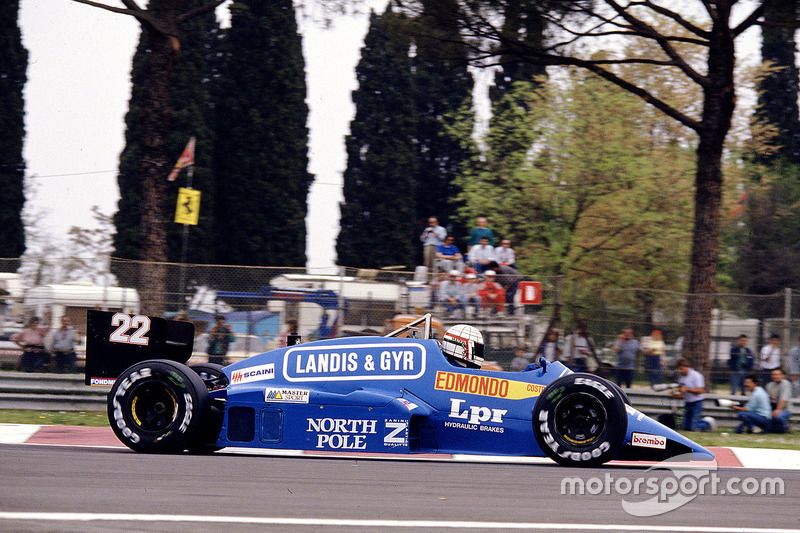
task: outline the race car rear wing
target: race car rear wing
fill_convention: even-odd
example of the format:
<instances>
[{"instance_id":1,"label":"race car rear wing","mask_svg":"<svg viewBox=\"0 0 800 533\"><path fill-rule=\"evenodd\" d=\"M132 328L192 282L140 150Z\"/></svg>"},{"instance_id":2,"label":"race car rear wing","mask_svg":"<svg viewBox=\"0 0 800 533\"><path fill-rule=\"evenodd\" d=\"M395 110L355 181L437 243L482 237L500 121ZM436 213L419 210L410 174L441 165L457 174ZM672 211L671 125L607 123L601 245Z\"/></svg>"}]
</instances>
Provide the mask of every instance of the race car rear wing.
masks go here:
<instances>
[{"instance_id":1,"label":"race car rear wing","mask_svg":"<svg viewBox=\"0 0 800 533\"><path fill-rule=\"evenodd\" d=\"M121 372L136 363L151 359L168 359L185 364L191 356L194 338L194 325L190 322L170 320L142 315L131 315L124 313L89 310L87 314L87 330L85 380L85 385L112 385Z\"/></svg>"}]
</instances>

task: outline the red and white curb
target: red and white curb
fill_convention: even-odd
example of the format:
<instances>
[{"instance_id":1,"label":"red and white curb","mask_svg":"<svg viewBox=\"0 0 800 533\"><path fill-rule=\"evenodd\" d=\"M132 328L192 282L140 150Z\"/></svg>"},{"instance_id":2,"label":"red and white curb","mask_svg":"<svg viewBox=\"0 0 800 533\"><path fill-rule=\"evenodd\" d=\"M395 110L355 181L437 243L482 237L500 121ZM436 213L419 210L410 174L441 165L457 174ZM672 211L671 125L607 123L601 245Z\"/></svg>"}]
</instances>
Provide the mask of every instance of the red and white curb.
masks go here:
<instances>
[{"instance_id":1,"label":"red and white curb","mask_svg":"<svg viewBox=\"0 0 800 533\"><path fill-rule=\"evenodd\" d=\"M17 444L63 446L107 448L124 448L109 427L93 427L46 425L14 424L0 423L0 444ZM339 457L355 459L433 461L511 464L553 464L549 459L537 457L516 457L458 454L398 454L261 449L245 448L224 448L220 453L291 457L317 457L330 458ZM708 449L716 455L716 466L723 468L745 468L775 470L800 470L800 450L761 449L730 447L712 447ZM642 462L631 462L613 461L609 464L624 466L648 466ZM701 468L709 464L701 460L690 464Z\"/></svg>"}]
</instances>

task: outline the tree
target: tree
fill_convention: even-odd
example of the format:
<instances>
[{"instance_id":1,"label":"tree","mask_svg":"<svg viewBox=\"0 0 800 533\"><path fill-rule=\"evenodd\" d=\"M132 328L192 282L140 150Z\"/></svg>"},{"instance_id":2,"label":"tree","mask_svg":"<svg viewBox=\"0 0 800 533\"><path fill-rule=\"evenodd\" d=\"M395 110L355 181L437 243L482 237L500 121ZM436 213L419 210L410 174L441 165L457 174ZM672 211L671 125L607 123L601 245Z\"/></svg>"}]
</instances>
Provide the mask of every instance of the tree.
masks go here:
<instances>
[{"instance_id":1,"label":"tree","mask_svg":"<svg viewBox=\"0 0 800 533\"><path fill-rule=\"evenodd\" d=\"M720 215L723 185L722 162L725 143L735 106L736 87L734 81L735 39L761 19L765 11L775 0L762 0L737 17L738 23L732 21L732 11L737 0L683 2L673 9L649 0L621 3L616 0L580 0L572 2L566 15L548 14L548 20L561 29L544 48L537 48L504 33L494 20L504 2L493 0L476 0L467 2L469 9L461 21L463 30L474 37L475 56L482 58L512 55L532 64L573 66L589 70L640 98L697 134L694 205L695 213L693 230L689 289L684 318L685 353L696 368L707 369L711 312L715 293L719 251ZM619 67L631 64L647 64L661 67L677 78L687 79L699 87L703 94L701 108L679 106L660 96L658 87L637 84L620 73ZM659 55L643 57L634 55L593 58L590 52L603 47L609 38L623 39L632 44L655 43L659 49ZM703 47L707 53L702 66L688 62L675 45L688 42ZM670 20L690 33L689 38L661 31L659 21ZM693 13L701 13L708 18L705 24L697 24L691 21Z\"/></svg>"},{"instance_id":2,"label":"tree","mask_svg":"<svg viewBox=\"0 0 800 533\"><path fill-rule=\"evenodd\" d=\"M213 134L209 126L211 109L209 76L211 57L218 29L213 11L185 22L180 29L181 49L176 57L170 98L173 114L167 139L170 161L175 162L191 136L197 137L192 187L201 191L202 199L199 224L188 232L187 260L191 262L213 262L215 249L212 237L214 185L210 168L212 156ZM150 33L143 32L133 60L131 100L126 118L126 145L121 155L118 179L121 197L113 219L116 230L114 237L114 255L119 258L136 260L142 258L141 217L143 195L140 166L145 140L144 125L147 64L152 37ZM167 260L174 263L181 260L183 227L170 221L167 225ZM182 176L165 187L167 208L176 205L178 187L188 185ZM124 285L139 285L139 279L129 279L124 271L116 272ZM175 294L179 289L175 284L168 291ZM188 0L200 6L203 0ZM166 209L165 216L169 216L173 211ZM138 270L127 273L137 275Z\"/></svg>"},{"instance_id":3,"label":"tree","mask_svg":"<svg viewBox=\"0 0 800 533\"><path fill-rule=\"evenodd\" d=\"M405 32L391 30L394 25L403 22L403 17L392 12L391 4L383 15L371 14L369 28L356 72L359 87L353 94L356 113L345 141L348 160L344 175L344 202L341 206L341 227L336 246L339 264L375 268L392 265L413 265L418 242L410 237L415 234L416 194L414 178L416 170L416 150L414 142L417 127L408 38Z\"/></svg>"},{"instance_id":4,"label":"tree","mask_svg":"<svg viewBox=\"0 0 800 533\"><path fill-rule=\"evenodd\" d=\"M688 266L690 225L685 214L691 209L691 151L675 146L645 111L645 104L594 75L572 69L556 81L540 85L518 81L498 103L503 112L496 116L485 140L487 151L473 162L472 170L461 177L467 218L484 211L492 213L494 229L514 242L520 270L563 279L567 287L580 286L585 293L616 287L638 287L679 290L681 274ZM639 310L652 313L652 301L639 301Z\"/></svg>"},{"instance_id":5,"label":"tree","mask_svg":"<svg viewBox=\"0 0 800 533\"><path fill-rule=\"evenodd\" d=\"M465 120L459 110L467 110L471 118L473 79L467 69L468 61L466 46L459 34L457 25L450 19L439 17L423 8L422 13L411 23L411 36L414 53L412 57L412 71L417 124L415 140L417 165L414 178L416 183L416 221L420 232L426 226L429 216L437 216L442 224L451 227L457 223L455 215L457 210L456 199L458 192L455 179L470 156L469 152L449 130L457 118ZM432 7L454 11L458 9L457 1L441 2L437 0ZM417 260L421 260L421 248L415 241ZM408 237L416 239L415 235Z\"/></svg>"},{"instance_id":6,"label":"tree","mask_svg":"<svg viewBox=\"0 0 800 533\"><path fill-rule=\"evenodd\" d=\"M0 244L0 258L19 258L25 251L25 235L22 217L22 212L25 199L24 192L25 163L23 158L24 122L24 103L23 90L27 79L26 74L28 59L28 54L21 41L21 33L18 24L19 0L10 0L0 4Z\"/></svg>"},{"instance_id":7,"label":"tree","mask_svg":"<svg viewBox=\"0 0 800 533\"><path fill-rule=\"evenodd\" d=\"M300 266L305 264L307 196L312 177L308 172L308 143L306 91L303 54L291 0L265 2L261 0L240 0L231 5L231 26L227 31L224 43L224 58L215 99L215 132L217 140L214 169L218 185L214 208L216 234L217 262L244 265Z\"/></svg>"},{"instance_id":8,"label":"tree","mask_svg":"<svg viewBox=\"0 0 800 533\"><path fill-rule=\"evenodd\" d=\"M124 7L118 7L92 0L72 0L79 3L106 10L135 17L150 38L150 47L146 58L142 122L144 126L142 133L144 139L140 161L140 168L142 184L141 223L142 260L145 262L142 269L141 293L142 311L147 314L162 315L165 305L162 296L166 293L167 227L169 218L165 203L167 184L165 177L170 171L168 137L172 115L171 98L171 79L176 55L180 47L178 27L189 20L215 9L225 0L209 0L198 7L184 11L184 0L151 0L147 9L140 8L136 0L121 0Z\"/></svg>"},{"instance_id":9,"label":"tree","mask_svg":"<svg viewBox=\"0 0 800 533\"><path fill-rule=\"evenodd\" d=\"M777 146L777 152L767 155L761 154L756 157L761 163L767 163L781 158L796 165L800 165L800 113L798 109L798 71L795 60L796 48L795 34L798 14L798 0L784 0L773 4L765 11L764 22L762 26L762 44L761 49L762 61L770 63L773 67L760 81L758 104L755 115L761 122L772 125L777 128L777 136L771 142Z\"/></svg>"}]
</instances>

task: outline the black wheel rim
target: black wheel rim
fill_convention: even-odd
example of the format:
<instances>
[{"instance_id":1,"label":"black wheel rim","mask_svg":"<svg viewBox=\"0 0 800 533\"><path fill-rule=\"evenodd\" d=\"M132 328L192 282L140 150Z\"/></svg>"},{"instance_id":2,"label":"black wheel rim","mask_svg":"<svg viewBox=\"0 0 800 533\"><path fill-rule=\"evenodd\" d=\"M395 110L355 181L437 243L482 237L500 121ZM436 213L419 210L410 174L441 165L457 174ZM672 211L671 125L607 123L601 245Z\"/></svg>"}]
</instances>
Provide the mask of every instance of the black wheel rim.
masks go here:
<instances>
[{"instance_id":1,"label":"black wheel rim","mask_svg":"<svg viewBox=\"0 0 800 533\"><path fill-rule=\"evenodd\" d=\"M131 394L131 405L130 410L133 423L144 431L155 432L162 430L176 421L178 414L178 401L174 393L169 387L159 383L148 383L138 386Z\"/></svg>"},{"instance_id":2,"label":"black wheel rim","mask_svg":"<svg viewBox=\"0 0 800 533\"><path fill-rule=\"evenodd\" d=\"M590 446L600 437L607 426L607 411L601 402L593 395L582 393L575 393L566 397L559 403L554 412L554 422L556 433L565 441L574 446Z\"/></svg>"}]
</instances>

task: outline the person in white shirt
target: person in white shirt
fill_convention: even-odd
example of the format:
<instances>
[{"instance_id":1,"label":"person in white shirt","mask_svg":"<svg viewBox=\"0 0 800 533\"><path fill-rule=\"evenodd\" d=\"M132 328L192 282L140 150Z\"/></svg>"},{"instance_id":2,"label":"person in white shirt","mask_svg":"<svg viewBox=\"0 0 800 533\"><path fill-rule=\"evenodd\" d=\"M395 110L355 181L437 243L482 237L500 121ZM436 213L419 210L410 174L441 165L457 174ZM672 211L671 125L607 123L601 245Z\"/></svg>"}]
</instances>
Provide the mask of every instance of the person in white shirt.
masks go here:
<instances>
[{"instance_id":1,"label":"person in white shirt","mask_svg":"<svg viewBox=\"0 0 800 533\"><path fill-rule=\"evenodd\" d=\"M489 245L488 237L481 237L479 244L472 247L469 252L469 265L476 269L479 274L483 273L487 268L488 263L489 263L495 259L493 246Z\"/></svg>"},{"instance_id":2,"label":"person in white shirt","mask_svg":"<svg viewBox=\"0 0 800 533\"><path fill-rule=\"evenodd\" d=\"M767 344L761 348L759 361L762 378L762 383L768 383L771 379L771 371L781 367L780 336L776 334L771 334L768 344Z\"/></svg>"},{"instance_id":3,"label":"person in white shirt","mask_svg":"<svg viewBox=\"0 0 800 533\"><path fill-rule=\"evenodd\" d=\"M500 247L495 248L495 260L501 265L509 266L516 269L515 258L515 253L513 248L511 248L511 243L509 239L502 239Z\"/></svg>"}]
</instances>

